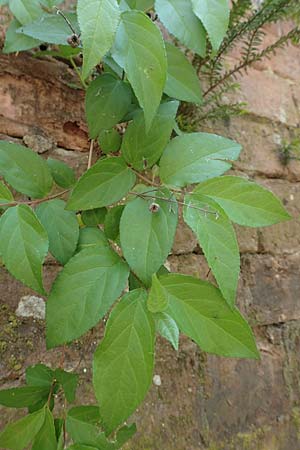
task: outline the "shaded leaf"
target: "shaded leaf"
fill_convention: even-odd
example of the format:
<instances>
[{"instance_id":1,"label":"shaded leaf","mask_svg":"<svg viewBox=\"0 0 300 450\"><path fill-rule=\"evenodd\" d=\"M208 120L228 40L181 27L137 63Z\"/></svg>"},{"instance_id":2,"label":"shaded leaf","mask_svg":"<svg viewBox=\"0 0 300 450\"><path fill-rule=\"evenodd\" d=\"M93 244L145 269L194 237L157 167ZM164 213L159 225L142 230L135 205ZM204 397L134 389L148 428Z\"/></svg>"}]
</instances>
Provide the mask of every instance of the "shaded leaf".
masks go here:
<instances>
[{"instance_id":1,"label":"shaded leaf","mask_svg":"<svg viewBox=\"0 0 300 450\"><path fill-rule=\"evenodd\" d=\"M161 312L165 310L167 308L168 304L168 297L167 293L164 288L160 283L158 278L156 274L152 275L152 283L151 287L147 301L147 306L149 310L153 313Z\"/></svg>"},{"instance_id":2,"label":"shaded leaf","mask_svg":"<svg viewBox=\"0 0 300 450\"><path fill-rule=\"evenodd\" d=\"M78 381L79 376L75 373L67 372L61 369L56 369L54 372L54 378L58 381L56 382L60 383L64 391L65 396L68 402L72 403L75 399L76 392Z\"/></svg>"},{"instance_id":3,"label":"shaded leaf","mask_svg":"<svg viewBox=\"0 0 300 450\"><path fill-rule=\"evenodd\" d=\"M107 210L106 208L97 208L91 210L83 211L81 215L82 220L86 226L96 226L99 224L103 224L108 211Z\"/></svg>"},{"instance_id":4,"label":"shaded leaf","mask_svg":"<svg viewBox=\"0 0 300 450\"><path fill-rule=\"evenodd\" d=\"M175 119L179 103L176 101L172 101L161 104L154 118L150 128L147 132L146 130L144 114L140 112L134 116L133 122L129 124L124 135L121 149L124 159L136 169L139 170L143 170L152 166L160 157L169 140L175 123Z\"/></svg>"},{"instance_id":5,"label":"shaded leaf","mask_svg":"<svg viewBox=\"0 0 300 450\"><path fill-rule=\"evenodd\" d=\"M99 135L98 140L99 145L103 153L117 152L120 149L121 145L122 139L120 135L116 129L113 128L109 130L102 130Z\"/></svg>"},{"instance_id":6,"label":"shaded leaf","mask_svg":"<svg viewBox=\"0 0 300 450\"><path fill-rule=\"evenodd\" d=\"M172 247L177 224L178 214L176 201L172 195L168 190L164 189L155 193L156 199L148 198L150 199L137 198L127 204L122 215L120 225L120 237L122 250L126 260L136 275L148 286L151 282L151 277L160 267L165 261ZM156 213L150 210L154 202ZM148 195L153 196L153 191ZM173 201L170 204L169 200Z\"/></svg>"},{"instance_id":7,"label":"shaded leaf","mask_svg":"<svg viewBox=\"0 0 300 450\"><path fill-rule=\"evenodd\" d=\"M48 251L48 240L47 233L30 207L26 205L20 205L9 209L1 216L0 223L0 233L1 237L0 244L0 253L6 267L12 275L23 283L40 293L44 294L44 290L42 280L42 264Z\"/></svg>"},{"instance_id":8,"label":"shaded leaf","mask_svg":"<svg viewBox=\"0 0 300 450\"><path fill-rule=\"evenodd\" d=\"M57 450L57 443L55 429L53 416L48 407L45 407L45 417L44 422L41 428L37 434L35 438L32 446L32 450Z\"/></svg>"},{"instance_id":9,"label":"shaded leaf","mask_svg":"<svg viewBox=\"0 0 300 450\"><path fill-rule=\"evenodd\" d=\"M127 266L116 253L106 247L95 246L81 251L70 259L53 284L46 306L47 340L47 347L51 348L71 341L79 337L95 325L101 319L121 293L125 286L129 273Z\"/></svg>"},{"instance_id":10,"label":"shaded leaf","mask_svg":"<svg viewBox=\"0 0 300 450\"><path fill-rule=\"evenodd\" d=\"M7 389L5 390L0 390L0 404L9 407L18 408L22 408L27 407L43 399L43 400L47 401L47 397L49 392L49 388L45 387L31 386L26 386L24 387Z\"/></svg>"},{"instance_id":11,"label":"shaded leaf","mask_svg":"<svg viewBox=\"0 0 300 450\"><path fill-rule=\"evenodd\" d=\"M48 387L50 388L51 385L53 380L53 370L43 364L35 364L37 365L27 367L26 370L26 383L31 386Z\"/></svg>"},{"instance_id":12,"label":"shaded leaf","mask_svg":"<svg viewBox=\"0 0 300 450\"><path fill-rule=\"evenodd\" d=\"M89 133L91 138L96 138L102 130L106 130L111 128L123 119L123 118L128 111L131 103L131 91L129 85L109 74L103 74L94 79L87 89L85 102L86 116L89 128Z\"/></svg>"},{"instance_id":13,"label":"shaded leaf","mask_svg":"<svg viewBox=\"0 0 300 450\"><path fill-rule=\"evenodd\" d=\"M40 41L29 36L17 33L17 30L21 27L21 23L17 19L13 19L10 23L5 35L5 42L3 50L4 53L9 53L27 50L37 46L40 44Z\"/></svg>"},{"instance_id":14,"label":"shaded leaf","mask_svg":"<svg viewBox=\"0 0 300 450\"><path fill-rule=\"evenodd\" d=\"M74 171L65 163L59 160L48 158L47 163L50 169L52 177L57 185L64 188L68 188L72 187L75 183L76 181L76 177Z\"/></svg>"},{"instance_id":15,"label":"shaded leaf","mask_svg":"<svg viewBox=\"0 0 300 450\"><path fill-rule=\"evenodd\" d=\"M120 221L123 211L125 207L124 205L118 205L114 207L109 209L107 214L105 218L104 227L104 231L106 236L110 239L115 241L118 239L120 231Z\"/></svg>"},{"instance_id":16,"label":"shaded leaf","mask_svg":"<svg viewBox=\"0 0 300 450\"><path fill-rule=\"evenodd\" d=\"M79 236L78 244L77 248L77 252L88 248L100 246L100 247L104 246L108 248L109 244L105 235L103 231L96 227L85 227L80 229Z\"/></svg>"},{"instance_id":17,"label":"shaded leaf","mask_svg":"<svg viewBox=\"0 0 300 450\"><path fill-rule=\"evenodd\" d=\"M135 290L125 295L113 310L107 323L104 339L100 343L94 355L93 378L94 390L100 406L101 416L108 435L119 425L125 421L134 411L144 398L152 382L154 358L154 325L151 317L146 307L146 292L142 290Z\"/></svg>"},{"instance_id":18,"label":"shaded leaf","mask_svg":"<svg viewBox=\"0 0 300 450\"><path fill-rule=\"evenodd\" d=\"M36 214L48 234L49 242L49 250L54 257L63 265L67 263L67 262L75 252L79 236L79 226L76 214L72 211L65 211L65 202L59 199L55 199L40 204L36 209Z\"/></svg>"},{"instance_id":19,"label":"shaded leaf","mask_svg":"<svg viewBox=\"0 0 300 450\"><path fill-rule=\"evenodd\" d=\"M23 146L5 141L0 141L0 173L11 186L19 192L20 192L34 198L41 198L46 196L49 192L52 186L53 181L50 172L46 163L43 159L31 150Z\"/></svg>"}]
</instances>

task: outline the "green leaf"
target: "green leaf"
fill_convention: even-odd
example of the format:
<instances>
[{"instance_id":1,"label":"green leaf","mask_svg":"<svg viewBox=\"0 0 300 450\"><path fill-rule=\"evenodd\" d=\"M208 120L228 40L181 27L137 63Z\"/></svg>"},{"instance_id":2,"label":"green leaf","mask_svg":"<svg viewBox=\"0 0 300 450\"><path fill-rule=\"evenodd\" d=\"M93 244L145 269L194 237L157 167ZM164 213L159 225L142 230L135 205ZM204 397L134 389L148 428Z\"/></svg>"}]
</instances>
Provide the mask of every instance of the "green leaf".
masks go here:
<instances>
[{"instance_id":1,"label":"green leaf","mask_svg":"<svg viewBox=\"0 0 300 450\"><path fill-rule=\"evenodd\" d=\"M81 215L81 218L84 224L91 227L96 226L99 224L103 224L105 220L106 216L108 212L106 208L97 208L91 210L83 211Z\"/></svg>"},{"instance_id":2,"label":"green leaf","mask_svg":"<svg viewBox=\"0 0 300 450\"><path fill-rule=\"evenodd\" d=\"M83 46L83 65L82 74L83 78L86 78L91 70L99 63L101 59L109 50L113 43L120 18L120 12L117 0L78 0L77 7L78 20L79 22L82 36Z\"/></svg>"},{"instance_id":3,"label":"green leaf","mask_svg":"<svg viewBox=\"0 0 300 450\"><path fill-rule=\"evenodd\" d=\"M42 10L40 6L39 0L9 0L9 7L12 13L18 21L22 24L26 24L32 22L36 19L42 14Z\"/></svg>"},{"instance_id":4,"label":"green leaf","mask_svg":"<svg viewBox=\"0 0 300 450\"><path fill-rule=\"evenodd\" d=\"M76 214L72 211L65 211L65 202L59 199L55 199L40 204L36 209L36 214L48 234L49 242L49 250L54 257L63 265L67 263L67 262L75 252L79 236L79 226Z\"/></svg>"},{"instance_id":5,"label":"green leaf","mask_svg":"<svg viewBox=\"0 0 300 450\"><path fill-rule=\"evenodd\" d=\"M192 64L188 61L183 53L176 47L170 43L166 43L166 47L168 64L167 80L164 91L169 97L172 97L183 101L197 103L202 103L202 93L198 76Z\"/></svg>"},{"instance_id":6,"label":"green leaf","mask_svg":"<svg viewBox=\"0 0 300 450\"><path fill-rule=\"evenodd\" d=\"M53 181L50 172L46 163L43 159L31 150L27 148L17 144L1 141L0 144L0 173L11 186L19 192L34 198L41 198L47 195L51 189Z\"/></svg>"},{"instance_id":7,"label":"green leaf","mask_svg":"<svg viewBox=\"0 0 300 450\"><path fill-rule=\"evenodd\" d=\"M50 168L51 174L54 180L57 185L64 188L68 188L72 187L75 183L76 181L76 177L74 171L65 163L56 159L48 158L47 161L48 167Z\"/></svg>"},{"instance_id":8,"label":"green leaf","mask_svg":"<svg viewBox=\"0 0 300 450\"><path fill-rule=\"evenodd\" d=\"M7 269L12 275L23 283L42 294L45 294L42 281L42 264L48 251L48 238L45 230L30 207L26 205L20 205L9 209L1 216L0 223L0 253Z\"/></svg>"},{"instance_id":9,"label":"green leaf","mask_svg":"<svg viewBox=\"0 0 300 450\"><path fill-rule=\"evenodd\" d=\"M41 428L37 434L35 438L32 446L32 450L57 450L57 443L55 429L53 416L48 407L45 407L45 417L44 422Z\"/></svg>"},{"instance_id":10,"label":"green leaf","mask_svg":"<svg viewBox=\"0 0 300 450\"><path fill-rule=\"evenodd\" d=\"M154 0L126 0L127 3L130 7L132 9L146 11L152 8L154 3Z\"/></svg>"},{"instance_id":11,"label":"green leaf","mask_svg":"<svg viewBox=\"0 0 300 450\"><path fill-rule=\"evenodd\" d=\"M26 383L29 385L33 386L46 387L50 387L52 383L53 379L53 372L50 368L43 364L35 364L37 365L27 367L26 370Z\"/></svg>"},{"instance_id":12,"label":"green leaf","mask_svg":"<svg viewBox=\"0 0 300 450\"><path fill-rule=\"evenodd\" d=\"M120 237L123 253L128 263L136 275L148 286L151 282L151 277L160 267L165 261L172 247L177 224L178 214L176 201L170 192L165 189L154 193L144 194L157 197L153 200L150 196L148 199L137 198L127 204L121 218L120 229ZM157 212L153 212L149 209L153 203L158 205Z\"/></svg>"},{"instance_id":13,"label":"green leaf","mask_svg":"<svg viewBox=\"0 0 300 450\"><path fill-rule=\"evenodd\" d=\"M181 187L208 179L219 175L231 168L231 163L225 160L237 160L242 147L234 141L217 135L205 133L191 133L178 136L171 141L166 148L160 161L160 176L163 182L167 184Z\"/></svg>"},{"instance_id":14,"label":"green leaf","mask_svg":"<svg viewBox=\"0 0 300 450\"><path fill-rule=\"evenodd\" d=\"M14 19L9 23L10 24L6 32L5 38L5 42L3 50L4 53L9 53L27 50L37 46L40 44L40 41L31 37L17 33L17 30L21 27L21 23Z\"/></svg>"},{"instance_id":15,"label":"green leaf","mask_svg":"<svg viewBox=\"0 0 300 450\"><path fill-rule=\"evenodd\" d=\"M94 355L93 374L93 381L95 393L100 406L100 411L107 434L109 434L132 414L144 398L151 384L154 361L154 324L150 314L147 310L146 305L147 293L142 290L135 290L125 295L113 310L107 323L105 335Z\"/></svg>"},{"instance_id":16,"label":"green leaf","mask_svg":"<svg viewBox=\"0 0 300 450\"><path fill-rule=\"evenodd\" d=\"M191 0L192 4L193 10L196 15L201 21L205 28L208 34L211 43L214 50L218 50L227 31L228 26L229 22L229 4L228 0Z\"/></svg>"},{"instance_id":17,"label":"green leaf","mask_svg":"<svg viewBox=\"0 0 300 450\"><path fill-rule=\"evenodd\" d=\"M179 104L177 101L172 101L161 104L149 130L147 132L146 129L144 115L142 112L136 114L132 123L127 128L123 140L121 149L124 159L136 169L139 170L143 170L152 166L160 157L170 138L175 121L175 118Z\"/></svg>"},{"instance_id":18,"label":"green leaf","mask_svg":"<svg viewBox=\"0 0 300 450\"><path fill-rule=\"evenodd\" d=\"M206 34L202 24L193 12L191 2L190 0L155 0L155 8L160 20L168 30L171 33L188 48L196 52L202 57L204 57L206 53Z\"/></svg>"},{"instance_id":19,"label":"green leaf","mask_svg":"<svg viewBox=\"0 0 300 450\"><path fill-rule=\"evenodd\" d=\"M57 381L62 386L67 401L71 403L75 401L76 392L78 381L78 375L74 373L67 372L61 369L56 369L54 372L54 377Z\"/></svg>"},{"instance_id":20,"label":"green leaf","mask_svg":"<svg viewBox=\"0 0 300 450\"><path fill-rule=\"evenodd\" d=\"M101 433L99 427L92 416L92 422L89 417L89 413L93 414L93 409L96 409L99 416L99 408L94 407L90 407L91 411L86 411L88 407L83 406L79 406L71 409L68 413L66 423L66 428L73 441L79 444L90 446L93 446L93 448L100 448L104 450L114 450L115 446L107 441L106 437L104 432ZM99 418L98 418L97 422L99 422Z\"/></svg>"},{"instance_id":21,"label":"green leaf","mask_svg":"<svg viewBox=\"0 0 300 450\"><path fill-rule=\"evenodd\" d=\"M173 318L169 315L164 312L154 314L156 332L169 341L175 350L178 351L179 341L179 330L177 325Z\"/></svg>"},{"instance_id":22,"label":"green leaf","mask_svg":"<svg viewBox=\"0 0 300 450\"><path fill-rule=\"evenodd\" d=\"M41 428L44 422L45 414L45 408L43 408L38 411L28 415L15 422L9 424L0 435L0 447L7 449L16 450L22 450L28 446L28 445L34 438Z\"/></svg>"},{"instance_id":23,"label":"green leaf","mask_svg":"<svg viewBox=\"0 0 300 450\"><path fill-rule=\"evenodd\" d=\"M109 74L104 74L97 77L89 86L86 93L85 107L86 111L86 116L89 129L90 138L96 138L102 130L106 130L111 128L123 119L123 118L128 111L131 103L131 91L129 85Z\"/></svg>"},{"instance_id":24,"label":"green leaf","mask_svg":"<svg viewBox=\"0 0 300 450\"><path fill-rule=\"evenodd\" d=\"M76 210L87 210L107 206L117 202L125 196L135 183L136 177L121 157L113 157L100 160L89 169L79 180L75 187L67 204L67 209Z\"/></svg>"},{"instance_id":25,"label":"green leaf","mask_svg":"<svg viewBox=\"0 0 300 450\"><path fill-rule=\"evenodd\" d=\"M27 407L34 404L42 399L46 399L47 402L47 396L49 392L49 388L41 387L26 386L26 387L15 388L3 390L0 390L0 404L9 407L18 408L22 408Z\"/></svg>"},{"instance_id":26,"label":"green leaf","mask_svg":"<svg viewBox=\"0 0 300 450\"><path fill-rule=\"evenodd\" d=\"M109 244L105 235L103 231L96 227L84 227L86 228L81 228L79 232L79 237L77 249L77 252L88 248L102 246L108 247L110 245Z\"/></svg>"},{"instance_id":27,"label":"green leaf","mask_svg":"<svg viewBox=\"0 0 300 450\"><path fill-rule=\"evenodd\" d=\"M116 435L117 447L115 448L121 449L126 442L133 437L137 430L135 424L132 424L128 426L124 426L118 430Z\"/></svg>"},{"instance_id":28,"label":"green leaf","mask_svg":"<svg viewBox=\"0 0 300 450\"><path fill-rule=\"evenodd\" d=\"M252 332L248 324L235 307L231 308L221 295L219 290L209 283L192 277L178 274L170 274L160 278L160 281L167 291L169 295L169 305L166 311L177 323L181 331L195 341L201 349L209 353L230 357L249 358L258 358L259 354L256 347Z\"/></svg>"},{"instance_id":29,"label":"green leaf","mask_svg":"<svg viewBox=\"0 0 300 450\"><path fill-rule=\"evenodd\" d=\"M168 295L164 288L159 281L156 274L152 275L152 283L151 287L147 301L147 306L150 312L155 313L161 312L165 310L167 308L168 304Z\"/></svg>"},{"instance_id":30,"label":"green leaf","mask_svg":"<svg viewBox=\"0 0 300 450\"><path fill-rule=\"evenodd\" d=\"M95 246L81 251L70 259L53 284L46 306L47 340L47 347L51 348L71 341L79 337L95 325L105 314L124 289L129 275L127 266L116 253L106 247Z\"/></svg>"},{"instance_id":31,"label":"green leaf","mask_svg":"<svg viewBox=\"0 0 300 450\"><path fill-rule=\"evenodd\" d=\"M143 13L139 11L128 11L122 13L120 25L117 32L113 56L116 61L125 71L140 105L144 109L146 128L148 131L160 103L164 86L166 81L167 65L165 48L163 38L157 26Z\"/></svg>"},{"instance_id":32,"label":"green leaf","mask_svg":"<svg viewBox=\"0 0 300 450\"><path fill-rule=\"evenodd\" d=\"M279 199L266 189L253 182L241 177L233 176L226 176L213 179L199 185L194 191L195 194L201 194L211 198L220 205L231 220L241 225L253 227L258 227L267 226L287 220L291 218L282 205Z\"/></svg>"},{"instance_id":33,"label":"green leaf","mask_svg":"<svg viewBox=\"0 0 300 450\"><path fill-rule=\"evenodd\" d=\"M32 38L38 39L40 41L58 45L67 45L68 38L72 35L72 31L69 26L61 15L56 14L54 15L44 14L35 21L32 22L25 25L16 32L21 33ZM77 20L76 14L72 13L64 13L72 25L74 30L78 33L79 31L79 26Z\"/></svg>"},{"instance_id":34,"label":"green leaf","mask_svg":"<svg viewBox=\"0 0 300 450\"><path fill-rule=\"evenodd\" d=\"M125 207L124 205L118 205L114 207L109 209L107 214L105 218L104 227L104 231L107 238L112 240L115 241L118 239L120 231L120 222L123 211Z\"/></svg>"},{"instance_id":35,"label":"green leaf","mask_svg":"<svg viewBox=\"0 0 300 450\"><path fill-rule=\"evenodd\" d=\"M220 289L224 297L230 305L234 305L240 269L240 260L239 249L234 229L229 219L220 206L209 198L195 193L185 196L185 203L190 206L184 207L184 219L196 235L209 265L218 283Z\"/></svg>"},{"instance_id":36,"label":"green leaf","mask_svg":"<svg viewBox=\"0 0 300 450\"><path fill-rule=\"evenodd\" d=\"M120 135L116 129L113 128L109 130L102 130L99 135L98 139L98 143L101 149L101 151L105 153L116 152L120 149L121 145L122 139Z\"/></svg>"},{"instance_id":37,"label":"green leaf","mask_svg":"<svg viewBox=\"0 0 300 450\"><path fill-rule=\"evenodd\" d=\"M10 191L4 183L0 182L0 202L1 204L6 203L13 202L14 200L12 193Z\"/></svg>"}]
</instances>

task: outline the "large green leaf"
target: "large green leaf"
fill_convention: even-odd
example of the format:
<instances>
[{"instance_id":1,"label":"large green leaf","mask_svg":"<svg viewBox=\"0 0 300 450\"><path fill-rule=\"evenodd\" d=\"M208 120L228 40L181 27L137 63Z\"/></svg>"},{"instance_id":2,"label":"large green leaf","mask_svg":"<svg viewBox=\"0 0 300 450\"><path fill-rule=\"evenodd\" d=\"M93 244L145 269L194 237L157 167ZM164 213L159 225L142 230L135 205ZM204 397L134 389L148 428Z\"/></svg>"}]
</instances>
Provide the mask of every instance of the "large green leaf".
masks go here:
<instances>
[{"instance_id":1,"label":"large green leaf","mask_svg":"<svg viewBox=\"0 0 300 450\"><path fill-rule=\"evenodd\" d=\"M200 184L194 191L195 194L201 194L211 198L220 205L231 220L241 225L255 227L267 226L290 219L290 216L284 208L278 198L274 196L271 192L257 184L244 178L233 176L225 176L223 177L218 177Z\"/></svg>"},{"instance_id":2,"label":"large green leaf","mask_svg":"<svg viewBox=\"0 0 300 450\"><path fill-rule=\"evenodd\" d=\"M44 422L41 428L37 434L35 438L32 446L32 450L57 450L57 444L56 435L53 416L48 407L45 407L45 417Z\"/></svg>"},{"instance_id":3,"label":"large green leaf","mask_svg":"<svg viewBox=\"0 0 300 450\"><path fill-rule=\"evenodd\" d=\"M166 148L160 161L160 176L163 182L170 185L183 186L205 180L222 174L231 167L231 163L225 160L237 160L242 147L234 141L217 135L206 133L191 133L178 136L171 141Z\"/></svg>"},{"instance_id":4,"label":"large green leaf","mask_svg":"<svg viewBox=\"0 0 300 450\"><path fill-rule=\"evenodd\" d=\"M46 400L49 392L49 387L27 386L24 387L7 389L5 390L0 390L0 404L8 407L19 408L23 408L32 405L45 398Z\"/></svg>"},{"instance_id":5,"label":"large green leaf","mask_svg":"<svg viewBox=\"0 0 300 450\"><path fill-rule=\"evenodd\" d=\"M176 321L181 331L192 339L206 352L229 357L252 358L257 358L259 356L251 330L246 321L235 307L230 307L221 294L219 290L209 283L189 276L175 274L171 274L160 278L160 282L165 288L169 295L169 305L166 312Z\"/></svg>"},{"instance_id":6,"label":"large green leaf","mask_svg":"<svg viewBox=\"0 0 300 450\"><path fill-rule=\"evenodd\" d=\"M191 64L184 55L181 50L169 43L166 43L166 47L168 64L167 80L164 91L168 96L187 102L200 103L202 102L202 94L199 79L195 70Z\"/></svg>"},{"instance_id":7,"label":"large green leaf","mask_svg":"<svg viewBox=\"0 0 300 450\"><path fill-rule=\"evenodd\" d=\"M173 127L175 122L175 118L179 104L177 101L172 101L161 104L153 121L150 130L146 131L144 116L142 112L138 113L134 118L132 123L128 127L123 138L122 146L121 148L122 154L126 161L132 165L135 169L140 170L150 167L159 159L170 138Z\"/></svg>"},{"instance_id":8,"label":"large green leaf","mask_svg":"<svg viewBox=\"0 0 300 450\"><path fill-rule=\"evenodd\" d=\"M229 0L191 0L194 12L203 24L207 32L213 48L214 50L218 50L221 43L226 34L229 22Z\"/></svg>"},{"instance_id":9,"label":"large green leaf","mask_svg":"<svg viewBox=\"0 0 300 450\"><path fill-rule=\"evenodd\" d=\"M72 211L65 211L65 202L59 199L55 199L40 204L36 209L37 216L48 233L49 243L49 250L56 259L63 265L67 263L67 262L75 252L79 236L79 226L76 214Z\"/></svg>"},{"instance_id":10,"label":"large green leaf","mask_svg":"<svg viewBox=\"0 0 300 450\"><path fill-rule=\"evenodd\" d=\"M46 304L47 343L48 349L71 341L79 337L95 325L106 313L125 287L129 273L127 266L116 253L107 247L95 246L81 251L70 260L59 274L52 287L50 295Z\"/></svg>"},{"instance_id":11,"label":"large green leaf","mask_svg":"<svg viewBox=\"0 0 300 450\"><path fill-rule=\"evenodd\" d=\"M37 46L40 44L40 41L29 36L24 35L17 32L17 30L21 27L21 23L17 19L13 19L10 24L6 32L5 38L5 42L3 50L4 53L9 53L27 50Z\"/></svg>"},{"instance_id":12,"label":"large green leaf","mask_svg":"<svg viewBox=\"0 0 300 450\"><path fill-rule=\"evenodd\" d=\"M151 277L161 266L165 261L172 247L177 224L178 215L176 202L168 190L162 190L155 193L149 193L149 195L156 195L156 200L137 198L127 204L121 218L120 229L120 237L123 253L128 263L136 275L148 286L151 282ZM155 208L150 208L153 203ZM169 200L173 201L170 204Z\"/></svg>"},{"instance_id":13,"label":"large green leaf","mask_svg":"<svg viewBox=\"0 0 300 450\"><path fill-rule=\"evenodd\" d=\"M45 294L42 281L42 264L48 251L48 238L45 230L30 207L26 205L20 205L8 209L3 215L0 220L0 253L6 267L14 277L33 289L43 294Z\"/></svg>"},{"instance_id":14,"label":"large green leaf","mask_svg":"<svg viewBox=\"0 0 300 450\"><path fill-rule=\"evenodd\" d=\"M135 183L136 177L120 156L100 160L89 169L79 180L75 187L67 204L67 209L76 210L87 210L110 205L120 200L125 196Z\"/></svg>"},{"instance_id":15,"label":"large green leaf","mask_svg":"<svg viewBox=\"0 0 300 450\"><path fill-rule=\"evenodd\" d=\"M36 19L42 14L42 10L40 6L39 0L9 0L9 7L11 11L17 20L22 24L26 24L32 22Z\"/></svg>"},{"instance_id":16,"label":"large green leaf","mask_svg":"<svg viewBox=\"0 0 300 450\"><path fill-rule=\"evenodd\" d=\"M163 89L166 81L167 67L166 55L164 43L161 33L154 23L143 13L139 11L127 11L122 14L122 18L117 32L115 45L113 55L116 61L125 71L141 107L143 108L145 116L146 127L147 131L150 127L161 100Z\"/></svg>"},{"instance_id":17,"label":"large green leaf","mask_svg":"<svg viewBox=\"0 0 300 450\"><path fill-rule=\"evenodd\" d=\"M109 74L103 74L95 79L89 86L86 93L85 107L86 109L86 115L89 128L89 133L91 138L96 138L102 130L106 130L111 128L119 122L125 115L128 111L131 103L131 91L129 85Z\"/></svg>"},{"instance_id":18,"label":"large green leaf","mask_svg":"<svg viewBox=\"0 0 300 450\"><path fill-rule=\"evenodd\" d=\"M47 159L47 164L50 169L52 177L57 185L64 188L68 188L72 187L75 183L76 181L76 177L74 172L72 168L70 168L67 164L62 161L50 158Z\"/></svg>"},{"instance_id":19,"label":"large green leaf","mask_svg":"<svg viewBox=\"0 0 300 450\"><path fill-rule=\"evenodd\" d=\"M67 39L72 35L72 31L69 26L61 15L54 15L44 14L33 22L23 26L16 33L21 33L29 37L37 39L41 41L53 44L62 45L68 45ZM72 25L73 29L78 33L79 31L79 27L76 14L72 13L66 13L66 16Z\"/></svg>"},{"instance_id":20,"label":"large green leaf","mask_svg":"<svg viewBox=\"0 0 300 450\"><path fill-rule=\"evenodd\" d=\"M45 408L38 411L28 415L15 422L9 424L0 435L0 447L5 449L18 450L24 450L28 445L34 438L41 428L44 422L45 414Z\"/></svg>"},{"instance_id":21,"label":"large green leaf","mask_svg":"<svg viewBox=\"0 0 300 450\"><path fill-rule=\"evenodd\" d=\"M147 293L142 290L135 290L125 295L112 312L107 324L104 338L98 347L94 355L93 374L93 381L95 393L100 406L100 412L107 434L111 432L131 415L144 398L151 384L154 361L154 324L150 314L147 310L146 303Z\"/></svg>"},{"instance_id":22,"label":"large green leaf","mask_svg":"<svg viewBox=\"0 0 300 450\"><path fill-rule=\"evenodd\" d=\"M209 198L194 193L185 197L185 203L190 206L184 207L184 220L195 233L201 246L210 267L218 283L220 289L224 297L230 305L234 305L240 269L240 260L238 244L233 226L227 216L219 205Z\"/></svg>"},{"instance_id":23,"label":"large green leaf","mask_svg":"<svg viewBox=\"0 0 300 450\"><path fill-rule=\"evenodd\" d=\"M168 30L171 33L187 47L197 53L204 58L206 51L206 34L202 24L193 12L192 5L190 0L155 0L155 8L159 18Z\"/></svg>"},{"instance_id":24,"label":"large green leaf","mask_svg":"<svg viewBox=\"0 0 300 450\"><path fill-rule=\"evenodd\" d=\"M173 347L177 352L179 343L179 330L177 325L173 318L169 315L164 312L154 314L156 332L169 341Z\"/></svg>"},{"instance_id":25,"label":"large green leaf","mask_svg":"<svg viewBox=\"0 0 300 450\"><path fill-rule=\"evenodd\" d=\"M1 141L0 144L0 173L11 186L19 192L34 198L42 198L48 194L52 186L53 181L47 165L45 161L30 149L17 144Z\"/></svg>"},{"instance_id":26,"label":"large green leaf","mask_svg":"<svg viewBox=\"0 0 300 450\"><path fill-rule=\"evenodd\" d=\"M80 25L83 44L83 67L82 72L83 78L86 78L95 65L99 63L101 59L109 50L113 43L120 18L120 12L117 0L78 0L77 7L78 20Z\"/></svg>"}]
</instances>

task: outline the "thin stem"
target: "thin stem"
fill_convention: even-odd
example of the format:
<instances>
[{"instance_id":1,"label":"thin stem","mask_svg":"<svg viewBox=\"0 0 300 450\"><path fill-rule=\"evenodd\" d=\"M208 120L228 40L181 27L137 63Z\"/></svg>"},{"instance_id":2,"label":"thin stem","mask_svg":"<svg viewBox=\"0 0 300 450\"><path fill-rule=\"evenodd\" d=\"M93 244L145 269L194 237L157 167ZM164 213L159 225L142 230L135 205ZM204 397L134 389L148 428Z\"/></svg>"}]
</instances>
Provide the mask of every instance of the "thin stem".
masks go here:
<instances>
[{"instance_id":1,"label":"thin stem","mask_svg":"<svg viewBox=\"0 0 300 450\"><path fill-rule=\"evenodd\" d=\"M147 183L152 186L157 187L161 188L160 187L162 186L158 183L156 183L150 180L146 177L144 176L140 173L131 167L131 169L137 176L139 178L143 181Z\"/></svg>"},{"instance_id":2,"label":"thin stem","mask_svg":"<svg viewBox=\"0 0 300 450\"><path fill-rule=\"evenodd\" d=\"M70 191L70 189L66 189L66 190L60 192L47 197L42 199L32 200L26 201L22 201L18 202L18 201L8 203L4 203L0 204L0 208L7 207L11 207L21 205L25 205L34 206L39 204L56 198L61 196Z\"/></svg>"},{"instance_id":3,"label":"thin stem","mask_svg":"<svg viewBox=\"0 0 300 450\"><path fill-rule=\"evenodd\" d=\"M57 14L61 16L66 22L70 28L74 35L77 35L76 31L69 20L61 10L55 6L54 5L54 9L55 9Z\"/></svg>"},{"instance_id":4,"label":"thin stem","mask_svg":"<svg viewBox=\"0 0 300 450\"><path fill-rule=\"evenodd\" d=\"M93 149L94 147L94 139L92 139L90 143L90 147L89 152L88 162L87 169L90 169L92 164Z\"/></svg>"},{"instance_id":5,"label":"thin stem","mask_svg":"<svg viewBox=\"0 0 300 450\"><path fill-rule=\"evenodd\" d=\"M189 203L184 202L179 200L172 200L174 199L153 195L148 195L148 193L142 193L134 192L130 191L129 194L134 195L141 198L146 199L160 200L165 201L169 203L179 204L186 207L198 210L205 213L206 214L212 214L216 216L219 215L215 212L211 211L204 208L198 207Z\"/></svg>"},{"instance_id":6,"label":"thin stem","mask_svg":"<svg viewBox=\"0 0 300 450\"><path fill-rule=\"evenodd\" d=\"M77 74L82 85L84 89L87 89L88 86L87 85L82 77L80 72L72 56L70 56L70 60L73 67L76 72L76 74Z\"/></svg>"}]
</instances>

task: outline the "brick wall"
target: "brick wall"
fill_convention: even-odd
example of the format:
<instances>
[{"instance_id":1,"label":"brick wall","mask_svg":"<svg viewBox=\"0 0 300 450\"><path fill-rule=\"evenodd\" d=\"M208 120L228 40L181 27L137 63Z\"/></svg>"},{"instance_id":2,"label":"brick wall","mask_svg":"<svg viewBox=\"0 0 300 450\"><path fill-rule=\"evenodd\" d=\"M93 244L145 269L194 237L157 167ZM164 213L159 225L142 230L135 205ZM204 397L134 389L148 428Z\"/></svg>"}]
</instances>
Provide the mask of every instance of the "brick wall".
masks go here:
<instances>
[{"instance_id":1,"label":"brick wall","mask_svg":"<svg viewBox=\"0 0 300 450\"><path fill-rule=\"evenodd\" d=\"M240 80L242 88L240 99L248 102L248 114L225 122L207 123L204 129L234 138L242 144L244 150L234 172L251 177L277 194L282 200L295 219L289 222L264 229L237 229L242 256L242 274L239 285L238 304L254 328L262 358L260 362L218 358L204 354L191 342L182 337L179 352L175 353L167 343L159 340L155 382L145 402L136 415L139 431L133 444L128 447L133 450L295 450L300 449L300 249L300 223L298 219L300 211L300 161L293 160L286 166L281 164L278 154L281 144L295 137L300 121L300 49L291 46L265 62L259 63ZM71 87L76 81L70 68L63 63L37 59L21 54L17 56L0 55L0 138L21 140L36 150L47 149L45 155L65 160L80 173L87 163L88 140L83 115L83 93ZM0 327L0 374L3 387L19 385L24 379L24 367L40 361L55 365L60 357L57 351L45 352L44 339L44 321L36 317L24 318L25 310L20 311L20 299L33 293L10 277L4 268L0 268ZM169 262L172 270L205 277L208 269L197 243L189 230L181 223ZM91 379L90 356L103 330L98 328L67 348L64 367L78 369L82 375L79 390L82 404L92 399L92 392L88 383ZM57 272L57 267L50 259L45 271L46 284L50 284ZM1 426L17 413L1 408ZM267 38L271 39L283 31L279 27L270 27Z\"/></svg>"}]
</instances>

